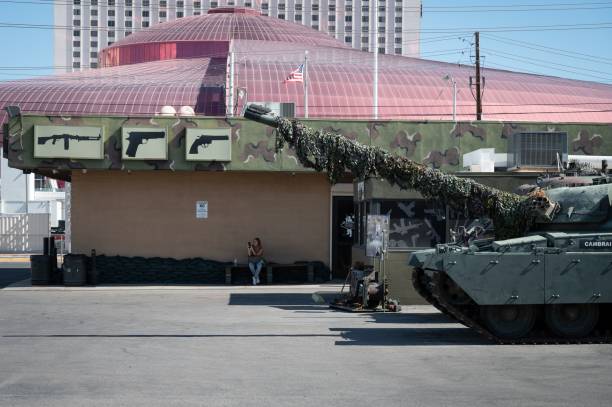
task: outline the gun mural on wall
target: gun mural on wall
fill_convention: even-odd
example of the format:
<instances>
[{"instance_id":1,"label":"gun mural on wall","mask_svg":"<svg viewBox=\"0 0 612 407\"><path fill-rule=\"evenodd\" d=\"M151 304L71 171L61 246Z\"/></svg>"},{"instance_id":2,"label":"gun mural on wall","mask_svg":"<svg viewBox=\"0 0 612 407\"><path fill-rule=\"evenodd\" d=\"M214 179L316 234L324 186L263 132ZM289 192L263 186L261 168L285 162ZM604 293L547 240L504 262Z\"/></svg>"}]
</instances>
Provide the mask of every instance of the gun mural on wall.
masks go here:
<instances>
[{"instance_id":1,"label":"gun mural on wall","mask_svg":"<svg viewBox=\"0 0 612 407\"><path fill-rule=\"evenodd\" d=\"M101 134L97 136L82 136L71 134L63 133L65 134L57 134L49 136L44 136L38 137L38 145L45 145L51 139L54 146L58 140L63 140L63 150L69 150L70 140L83 141L99 141L101 138Z\"/></svg>"},{"instance_id":2,"label":"gun mural on wall","mask_svg":"<svg viewBox=\"0 0 612 407\"><path fill-rule=\"evenodd\" d=\"M189 154L198 154L198 150L201 145L205 148L208 148L213 141L220 141L222 140L229 141L229 136L222 136L206 135L204 134L197 137L191 145L189 150Z\"/></svg>"},{"instance_id":3,"label":"gun mural on wall","mask_svg":"<svg viewBox=\"0 0 612 407\"><path fill-rule=\"evenodd\" d=\"M128 141L128 145L125 154L129 157L133 158L136 157L137 151L140 145L145 144L152 139L164 139L166 135L165 131L162 130L158 131L129 131L126 140Z\"/></svg>"}]
</instances>

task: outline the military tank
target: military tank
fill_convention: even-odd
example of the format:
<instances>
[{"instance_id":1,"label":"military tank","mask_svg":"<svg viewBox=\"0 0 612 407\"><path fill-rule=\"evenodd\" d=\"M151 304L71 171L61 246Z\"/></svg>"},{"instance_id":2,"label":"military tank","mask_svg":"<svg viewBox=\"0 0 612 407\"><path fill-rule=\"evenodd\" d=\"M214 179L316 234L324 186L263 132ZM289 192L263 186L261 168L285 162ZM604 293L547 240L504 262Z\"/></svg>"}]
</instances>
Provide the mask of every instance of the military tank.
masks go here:
<instances>
[{"instance_id":1,"label":"military tank","mask_svg":"<svg viewBox=\"0 0 612 407\"><path fill-rule=\"evenodd\" d=\"M441 311L491 340L502 343L610 342L610 309L612 302L612 180L606 176L594 176L588 181L547 182L525 189L522 195L498 190L478 183L468 178L460 178L431 168L403 157L393 155L375 146L367 146L332 133L308 128L298 121L278 117L265 107L252 105L245 112L245 117L277 128L276 149L280 150L286 143L294 150L297 158L304 167L326 172L332 184L348 171L357 179L375 176L405 189L415 189L427 198L439 200L454 208L467 211L473 218L484 217L493 220L496 239L471 239L469 230L453 243L439 244L434 248L415 252L407 260L413 268L413 284L417 292Z\"/></svg>"}]
</instances>

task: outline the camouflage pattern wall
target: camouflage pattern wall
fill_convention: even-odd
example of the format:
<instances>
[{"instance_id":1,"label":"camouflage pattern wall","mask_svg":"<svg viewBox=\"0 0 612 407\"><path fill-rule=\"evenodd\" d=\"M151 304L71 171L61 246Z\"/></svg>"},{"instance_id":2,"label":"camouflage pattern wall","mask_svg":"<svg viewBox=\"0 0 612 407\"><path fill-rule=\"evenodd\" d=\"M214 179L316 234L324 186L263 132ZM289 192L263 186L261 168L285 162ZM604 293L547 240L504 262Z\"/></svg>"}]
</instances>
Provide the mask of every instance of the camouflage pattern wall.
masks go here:
<instances>
[{"instance_id":1,"label":"camouflage pattern wall","mask_svg":"<svg viewBox=\"0 0 612 407\"><path fill-rule=\"evenodd\" d=\"M5 134L4 147L11 167L58 174L81 169L104 170L161 170L184 171L307 171L298 162L293 152L286 147L280 153L275 151L275 129L242 118L226 119L222 118L112 117L62 117L25 114L12 119ZM513 133L557 131L568 132L568 154L603 155L612 155L612 125L590 124L471 122L339 121L305 120L306 125L337 133L365 144L379 146L391 152L434 167L449 171L461 170L461 159L463 154L481 148L495 148L498 153L507 152L509 138ZM103 159L34 158L34 125L45 126L103 126ZM185 160L185 129L227 129L231 139L231 162L195 162ZM159 127L168 129L168 151L166 160L122 160L122 128Z\"/></svg>"}]
</instances>

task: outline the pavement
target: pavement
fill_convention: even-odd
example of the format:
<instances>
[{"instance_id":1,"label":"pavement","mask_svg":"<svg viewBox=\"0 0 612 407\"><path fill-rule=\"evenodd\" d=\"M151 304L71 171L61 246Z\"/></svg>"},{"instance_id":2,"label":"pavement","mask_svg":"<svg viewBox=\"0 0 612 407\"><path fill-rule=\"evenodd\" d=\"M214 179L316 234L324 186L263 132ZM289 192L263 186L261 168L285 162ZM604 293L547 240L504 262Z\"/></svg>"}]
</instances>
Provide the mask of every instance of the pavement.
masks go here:
<instances>
[{"instance_id":1,"label":"pavement","mask_svg":"<svg viewBox=\"0 0 612 407\"><path fill-rule=\"evenodd\" d=\"M313 302L312 293L318 293L328 300L339 289L338 285L304 286L133 287L17 288L0 289L0 406L320 406L609 406L612 398L612 349L611 345L502 346L490 344L466 328L446 318L430 306L408 306L400 313L352 314L333 310Z\"/></svg>"}]
</instances>

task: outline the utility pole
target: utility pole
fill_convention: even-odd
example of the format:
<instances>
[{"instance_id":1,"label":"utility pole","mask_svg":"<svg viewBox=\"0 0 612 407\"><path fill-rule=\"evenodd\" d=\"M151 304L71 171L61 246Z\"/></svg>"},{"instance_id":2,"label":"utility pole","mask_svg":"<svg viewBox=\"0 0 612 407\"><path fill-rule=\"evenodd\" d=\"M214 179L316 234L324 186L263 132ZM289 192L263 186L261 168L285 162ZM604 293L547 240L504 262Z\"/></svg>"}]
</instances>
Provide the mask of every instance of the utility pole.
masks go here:
<instances>
[{"instance_id":1,"label":"utility pole","mask_svg":"<svg viewBox=\"0 0 612 407\"><path fill-rule=\"evenodd\" d=\"M475 76L476 96L476 117L479 122L482 118L482 111L481 88L480 51L479 32L475 32L475 54L476 62L475 66L476 70Z\"/></svg>"},{"instance_id":2,"label":"utility pole","mask_svg":"<svg viewBox=\"0 0 612 407\"><path fill-rule=\"evenodd\" d=\"M308 50L306 50L304 55L303 76L304 98L304 118L308 118L309 117L308 106L308 79L309 81L308 74Z\"/></svg>"}]
</instances>

